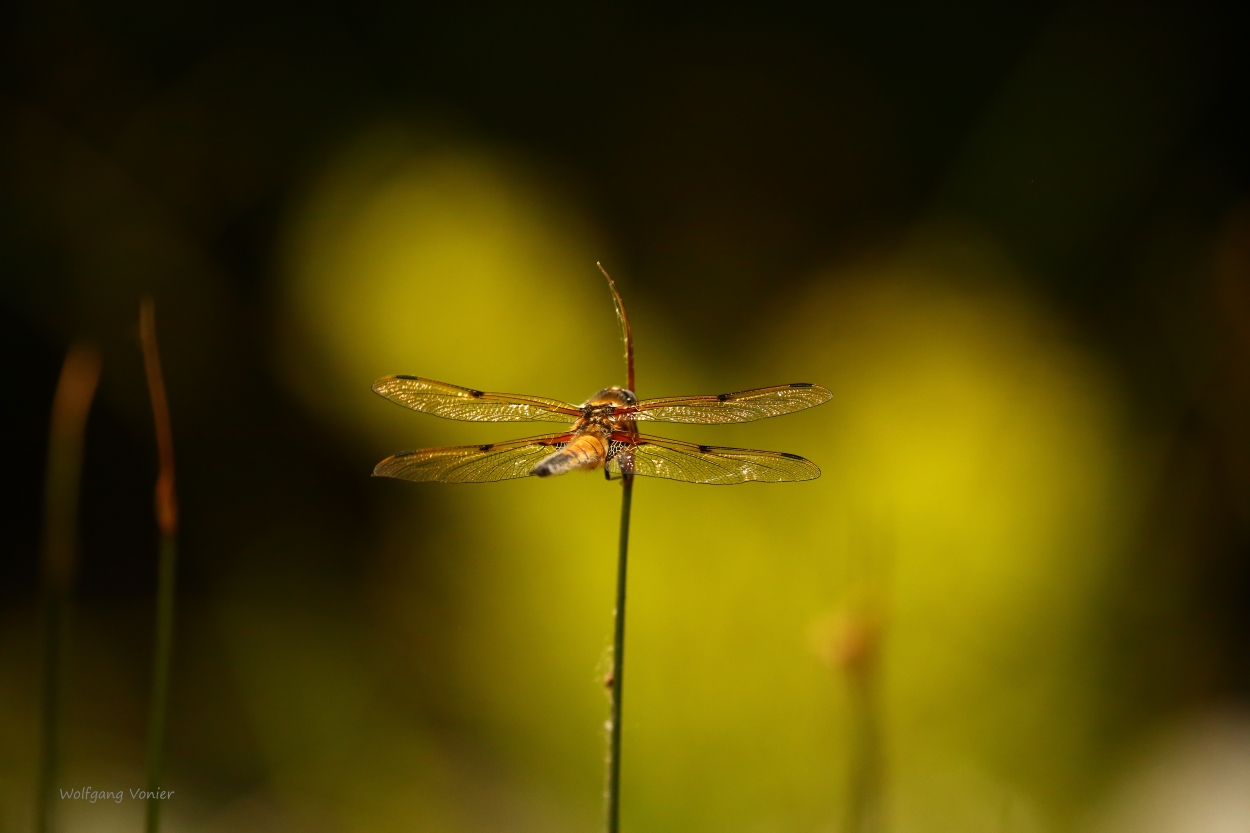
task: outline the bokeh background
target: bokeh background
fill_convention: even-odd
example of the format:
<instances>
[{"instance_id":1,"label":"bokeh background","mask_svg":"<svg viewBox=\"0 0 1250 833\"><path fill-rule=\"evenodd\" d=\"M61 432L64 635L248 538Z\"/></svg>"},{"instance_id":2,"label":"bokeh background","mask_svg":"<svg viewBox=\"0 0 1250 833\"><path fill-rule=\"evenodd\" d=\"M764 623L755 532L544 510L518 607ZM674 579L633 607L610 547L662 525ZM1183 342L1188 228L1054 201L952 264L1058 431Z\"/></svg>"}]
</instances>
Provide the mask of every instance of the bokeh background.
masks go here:
<instances>
[{"instance_id":1,"label":"bokeh background","mask_svg":"<svg viewBox=\"0 0 1250 833\"><path fill-rule=\"evenodd\" d=\"M0 829L31 829L39 750L39 532L49 409L60 364L73 339L93 339L103 350L103 382L88 425L66 726L64 786L142 787L155 583L155 445L137 338L138 298L154 294L178 454L182 547L165 818L169 831L589 831L600 825L618 486L593 475L456 488L370 479L372 465L397 449L509 439L525 426L455 424L401 410L369 392L375 377L398 373L577 401L624 377L611 302L593 262L612 270L634 318L640 396L721 392L797 380L825 384L836 397L817 410L753 425L665 431L674 437L802 453L825 471L815 483L724 489L645 480L635 489L622 814L626 831L1092 833L1250 830L1250 92L1242 21L1200 4L860 4L813 13L724 5L697 8L579 3L537 9L440 4L14 3L4 12L0 150L0 333L5 381L4 543L0 577ZM60 801L60 830L138 830L142 805Z\"/></svg>"}]
</instances>

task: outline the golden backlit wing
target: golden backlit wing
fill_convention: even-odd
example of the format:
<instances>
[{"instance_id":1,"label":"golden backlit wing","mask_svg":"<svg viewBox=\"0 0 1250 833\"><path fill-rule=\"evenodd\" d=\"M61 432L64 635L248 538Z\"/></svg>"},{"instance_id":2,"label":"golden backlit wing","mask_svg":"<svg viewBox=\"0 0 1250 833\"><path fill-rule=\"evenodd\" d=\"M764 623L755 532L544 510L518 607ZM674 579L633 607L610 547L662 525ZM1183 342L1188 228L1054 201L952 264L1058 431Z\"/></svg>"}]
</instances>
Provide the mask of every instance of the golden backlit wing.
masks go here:
<instances>
[{"instance_id":1,"label":"golden backlit wing","mask_svg":"<svg viewBox=\"0 0 1250 833\"><path fill-rule=\"evenodd\" d=\"M398 375L381 378L374 383L373 390L391 401L417 411L449 419L488 422L517 422L536 421L572 424L581 414L581 410L573 405L557 400L534 396L485 392L413 376Z\"/></svg>"},{"instance_id":2,"label":"golden backlit wing","mask_svg":"<svg viewBox=\"0 0 1250 833\"><path fill-rule=\"evenodd\" d=\"M796 412L822 404L833 397L825 387L806 383L793 384L715 395L658 398L643 400L631 408L620 409L619 413L628 414L632 411L633 420L697 424L719 424L747 422Z\"/></svg>"},{"instance_id":3,"label":"golden backlit wing","mask_svg":"<svg viewBox=\"0 0 1250 833\"><path fill-rule=\"evenodd\" d=\"M789 453L700 445L654 437L616 433L612 439L616 452L607 465L608 478L620 478L623 468L631 469L635 475L663 478L701 484L724 485L752 482L794 482L814 479L820 476L820 470L813 462Z\"/></svg>"},{"instance_id":4,"label":"golden backlit wing","mask_svg":"<svg viewBox=\"0 0 1250 833\"><path fill-rule=\"evenodd\" d=\"M492 482L529 476L534 466L545 457L559 450L572 436L566 433L541 436L491 444L424 449L401 452L380 462L373 471L373 475L419 482L474 483Z\"/></svg>"}]
</instances>

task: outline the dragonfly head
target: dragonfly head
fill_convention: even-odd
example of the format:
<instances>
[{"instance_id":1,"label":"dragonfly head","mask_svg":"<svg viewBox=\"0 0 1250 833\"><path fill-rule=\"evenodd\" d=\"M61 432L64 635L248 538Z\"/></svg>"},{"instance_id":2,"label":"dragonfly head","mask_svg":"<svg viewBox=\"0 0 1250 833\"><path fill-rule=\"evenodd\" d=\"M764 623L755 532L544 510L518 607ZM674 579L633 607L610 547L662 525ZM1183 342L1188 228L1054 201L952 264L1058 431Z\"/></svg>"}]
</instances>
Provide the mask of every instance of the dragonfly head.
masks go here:
<instances>
[{"instance_id":1,"label":"dragonfly head","mask_svg":"<svg viewBox=\"0 0 1250 833\"><path fill-rule=\"evenodd\" d=\"M631 391L618 386L613 386L599 391L586 402L585 406L611 405L621 407L637 404L638 400L635 394Z\"/></svg>"}]
</instances>

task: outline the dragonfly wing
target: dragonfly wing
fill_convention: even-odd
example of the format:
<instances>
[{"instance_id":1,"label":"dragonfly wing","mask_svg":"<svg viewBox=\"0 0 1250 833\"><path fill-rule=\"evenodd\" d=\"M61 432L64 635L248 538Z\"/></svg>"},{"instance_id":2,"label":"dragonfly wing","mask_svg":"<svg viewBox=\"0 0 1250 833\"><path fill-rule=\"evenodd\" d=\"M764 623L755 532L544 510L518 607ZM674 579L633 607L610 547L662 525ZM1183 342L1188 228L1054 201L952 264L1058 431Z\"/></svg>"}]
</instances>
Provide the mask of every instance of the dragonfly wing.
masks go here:
<instances>
[{"instance_id":1,"label":"dragonfly wing","mask_svg":"<svg viewBox=\"0 0 1250 833\"><path fill-rule=\"evenodd\" d=\"M638 435L632 436L622 434L613 436L613 441L619 443L619 449L607 464L608 478L620 477L624 471L632 470L633 474L703 484L725 485L752 482L794 482L814 479L820 476L820 470L814 463L796 455L780 452L699 445L672 440Z\"/></svg>"},{"instance_id":2,"label":"dragonfly wing","mask_svg":"<svg viewBox=\"0 0 1250 833\"><path fill-rule=\"evenodd\" d=\"M540 421L572 424L581 414L580 409L562 401L534 396L485 392L413 376L400 375L381 378L374 383L373 390L391 401L417 411L449 419L488 422L511 422Z\"/></svg>"},{"instance_id":3,"label":"dragonfly wing","mask_svg":"<svg viewBox=\"0 0 1250 833\"><path fill-rule=\"evenodd\" d=\"M571 438L571 434L554 434L485 445L422 449L402 452L384 460L375 467L373 475L419 482L470 483L492 482L529 476L534 466L544 458L560 449Z\"/></svg>"},{"instance_id":4,"label":"dragonfly wing","mask_svg":"<svg viewBox=\"0 0 1250 833\"><path fill-rule=\"evenodd\" d=\"M721 424L747 422L796 412L822 404L832 398L832 393L822 386L805 383L792 384L717 395L674 397L643 400L633 407L635 421L650 421L698 424Z\"/></svg>"}]
</instances>

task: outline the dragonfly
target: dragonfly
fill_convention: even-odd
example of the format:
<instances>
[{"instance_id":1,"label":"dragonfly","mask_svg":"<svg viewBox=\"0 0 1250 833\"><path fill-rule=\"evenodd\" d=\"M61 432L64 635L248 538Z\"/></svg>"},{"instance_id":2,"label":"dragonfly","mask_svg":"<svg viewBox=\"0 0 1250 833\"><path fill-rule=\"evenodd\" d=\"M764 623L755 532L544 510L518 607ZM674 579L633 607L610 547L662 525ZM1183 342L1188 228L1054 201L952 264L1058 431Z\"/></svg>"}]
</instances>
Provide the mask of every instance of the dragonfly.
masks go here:
<instances>
[{"instance_id":1,"label":"dragonfly","mask_svg":"<svg viewBox=\"0 0 1250 833\"><path fill-rule=\"evenodd\" d=\"M420 482L467 483L494 482L530 476L549 477L586 469L602 469L609 480L638 475L702 484L726 485L753 482L794 482L819 478L820 468L803 457L788 453L694 444L640 433L637 425L654 422L706 425L740 423L797 412L828 402L833 396L826 388L810 383L795 383L715 395L680 396L639 400L631 390L616 385L603 389L579 406L546 397L487 392L408 375L394 375L377 380L371 388L386 399L413 410L443 418L476 422L561 422L565 427L559 432L490 444L423 449L401 452L376 465L373 475Z\"/></svg>"},{"instance_id":2,"label":"dragonfly","mask_svg":"<svg viewBox=\"0 0 1250 833\"><path fill-rule=\"evenodd\" d=\"M635 394L633 342L627 312L614 282L602 264L597 263L611 291L623 342L627 385L604 388L580 406L545 397L487 392L408 375L387 376L376 381L371 389L389 400L413 410L449 419L482 422L562 422L562 432L491 444L422 449L398 453L376 465L373 475L420 482L483 483L533 476L548 477L584 469L602 469L609 480L624 478L628 493L634 474L694 483L723 485L753 482L794 482L818 478L821 470L810 460L788 453L693 444L640 433L637 423L660 422L709 425L746 422L796 412L828 402L833 394L817 384L799 383L714 395L671 397L639 400Z\"/></svg>"}]
</instances>

